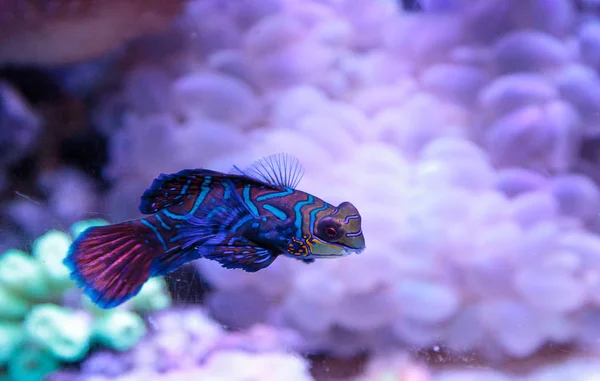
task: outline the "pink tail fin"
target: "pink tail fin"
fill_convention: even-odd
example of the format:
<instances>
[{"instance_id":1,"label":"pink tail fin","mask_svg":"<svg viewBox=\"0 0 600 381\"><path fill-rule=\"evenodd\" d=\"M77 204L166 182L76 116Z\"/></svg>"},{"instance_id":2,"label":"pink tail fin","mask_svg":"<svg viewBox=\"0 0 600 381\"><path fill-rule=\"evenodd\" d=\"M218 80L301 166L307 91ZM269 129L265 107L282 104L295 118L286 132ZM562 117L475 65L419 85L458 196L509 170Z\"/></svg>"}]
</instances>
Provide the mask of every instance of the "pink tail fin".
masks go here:
<instances>
[{"instance_id":1,"label":"pink tail fin","mask_svg":"<svg viewBox=\"0 0 600 381\"><path fill-rule=\"evenodd\" d=\"M64 262L72 272L71 276L91 299L101 308L112 308L135 296L150 276L153 261L164 252L164 243L158 235L142 220L135 220L112 225L89 228L78 237L72 245Z\"/></svg>"}]
</instances>

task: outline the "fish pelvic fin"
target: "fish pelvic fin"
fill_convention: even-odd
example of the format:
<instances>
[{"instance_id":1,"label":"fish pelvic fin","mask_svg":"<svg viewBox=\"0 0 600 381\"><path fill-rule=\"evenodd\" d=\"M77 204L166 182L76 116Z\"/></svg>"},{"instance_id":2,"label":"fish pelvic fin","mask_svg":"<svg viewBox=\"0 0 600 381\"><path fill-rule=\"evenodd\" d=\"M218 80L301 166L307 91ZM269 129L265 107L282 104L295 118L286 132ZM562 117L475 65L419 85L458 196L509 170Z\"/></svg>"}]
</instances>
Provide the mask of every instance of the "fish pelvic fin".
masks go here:
<instances>
[{"instance_id":1,"label":"fish pelvic fin","mask_svg":"<svg viewBox=\"0 0 600 381\"><path fill-rule=\"evenodd\" d=\"M64 263L71 271L71 277L93 301L98 306L106 309L118 306L137 294L151 275L152 264L156 258L165 252L164 244L158 238L154 231L141 220L135 220L106 226L92 227L81 233L71 246Z\"/></svg>"},{"instance_id":2,"label":"fish pelvic fin","mask_svg":"<svg viewBox=\"0 0 600 381\"><path fill-rule=\"evenodd\" d=\"M207 245L199 247L200 257L216 261L220 263L222 267L230 269L241 269L248 272L256 272L269 266L279 254L273 251L256 245L250 242L243 245Z\"/></svg>"}]
</instances>

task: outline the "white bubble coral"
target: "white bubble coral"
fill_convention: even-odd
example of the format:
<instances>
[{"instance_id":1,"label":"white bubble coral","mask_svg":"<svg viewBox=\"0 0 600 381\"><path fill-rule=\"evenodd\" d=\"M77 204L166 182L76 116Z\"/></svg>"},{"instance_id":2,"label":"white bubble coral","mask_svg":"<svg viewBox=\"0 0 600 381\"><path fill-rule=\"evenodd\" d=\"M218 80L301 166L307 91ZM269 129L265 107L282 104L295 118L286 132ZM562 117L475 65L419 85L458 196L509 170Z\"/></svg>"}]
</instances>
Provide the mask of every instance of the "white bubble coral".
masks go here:
<instances>
[{"instance_id":1,"label":"white bubble coral","mask_svg":"<svg viewBox=\"0 0 600 381\"><path fill-rule=\"evenodd\" d=\"M541 2L481 1L464 8L465 2L428 1L427 7L445 12L404 15L392 1L335 0L306 2L265 0L218 7L216 2L192 1L187 12L203 14L195 19L203 46L190 45L187 57L193 64L174 70L149 69L127 85L128 107L119 130L111 139L112 158L107 173L117 183L111 201L117 217L135 216L140 194L159 173L199 167L228 171L233 164L243 167L262 156L284 151L299 157L307 172L299 187L334 204L350 200L361 212L367 248L361 255L307 265L284 257L258 273L227 270L210 261L197 260L197 268L214 289L206 301L213 315L228 325L244 327L260 322L293 328L303 336L302 350L347 354L394 345L428 346L441 345L458 352L478 351L484 356L528 357L549 342L589 344L600 299L600 237L587 229L598 222L599 189L589 178L572 172L579 167L581 142L597 129L592 106L599 90L597 74L580 62L574 42L563 37L572 19L572 8L564 1ZM589 25L578 36L585 62L599 62L591 51L598 33ZM155 78L153 87L142 78ZM481 46L477 41L495 41Z\"/></svg>"}]
</instances>

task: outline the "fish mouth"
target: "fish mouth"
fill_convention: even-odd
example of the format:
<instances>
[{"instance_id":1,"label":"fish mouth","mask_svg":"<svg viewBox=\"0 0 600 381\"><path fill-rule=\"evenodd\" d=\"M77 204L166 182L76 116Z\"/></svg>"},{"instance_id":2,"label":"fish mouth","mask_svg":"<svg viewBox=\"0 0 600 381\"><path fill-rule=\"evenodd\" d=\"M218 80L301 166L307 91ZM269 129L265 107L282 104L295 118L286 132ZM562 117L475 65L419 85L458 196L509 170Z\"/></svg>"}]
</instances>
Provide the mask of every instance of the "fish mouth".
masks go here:
<instances>
[{"instance_id":1,"label":"fish mouth","mask_svg":"<svg viewBox=\"0 0 600 381\"><path fill-rule=\"evenodd\" d=\"M314 257L317 258L321 259L326 258L338 258L347 256L353 254L359 254L365 249L363 248L354 248L346 247L338 253L320 254L313 254Z\"/></svg>"},{"instance_id":2,"label":"fish mouth","mask_svg":"<svg viewBox=\"0 0 600 381\"><path fill-rule=\"evenodd\" d=\"M347 248L346 247L345 252L348 254L346 255L353 254L361 254L365 249L365 247L357 248L349 248L351 247Z\"/></svg>"}]
</instances>

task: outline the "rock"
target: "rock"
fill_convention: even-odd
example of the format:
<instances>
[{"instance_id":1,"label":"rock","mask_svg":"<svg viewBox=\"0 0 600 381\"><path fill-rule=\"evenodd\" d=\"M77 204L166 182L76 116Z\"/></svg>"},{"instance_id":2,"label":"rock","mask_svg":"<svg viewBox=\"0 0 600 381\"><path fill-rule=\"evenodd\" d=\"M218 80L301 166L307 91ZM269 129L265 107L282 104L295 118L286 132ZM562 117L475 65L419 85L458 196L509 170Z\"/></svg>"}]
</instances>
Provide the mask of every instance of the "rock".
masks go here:
<instances>
[{"instance_id":1,"label":"rock","mask_svg":"<svg viewBox=\"0 0 600 381\"><path fill-rule=\"evenodd\" d=\"M146 0L132 1L110 0L99 2L91 0L60 0L45 4L29 0L23 3L3 2L0 14L0 24L4 25L0 38L0 62L5 63L44 65L60 65L97 58L126 42L143 35L163 30L181 12L184 1L178 0L165 2L161 0Z\"/></svg>"}]
</instances>

